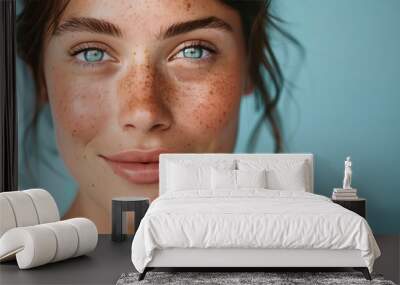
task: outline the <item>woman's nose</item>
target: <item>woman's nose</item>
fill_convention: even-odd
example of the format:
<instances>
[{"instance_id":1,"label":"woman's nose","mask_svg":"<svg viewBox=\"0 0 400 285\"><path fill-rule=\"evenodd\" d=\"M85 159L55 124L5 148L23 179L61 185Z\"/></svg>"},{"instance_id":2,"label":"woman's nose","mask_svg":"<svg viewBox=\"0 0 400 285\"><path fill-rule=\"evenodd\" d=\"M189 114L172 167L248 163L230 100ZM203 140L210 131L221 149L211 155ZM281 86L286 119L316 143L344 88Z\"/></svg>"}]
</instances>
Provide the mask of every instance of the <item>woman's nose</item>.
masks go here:
<instances>
[{"instance_id":1,"label":"woman's nose","mask_svg":"<svg viewBox=\"0 0 400 285\"><path fill-rule=\"evenodd\" d=\"M171 125L172 118L170 110L164 101L164 91L161 82L164 82L154 68L149 65L142 65L142 66L130 69L122 79L119 85L118 95L120 99L120 104L119 119L121 127L125 130L135 130L145 132L167 130Z\"/></svg>"}]
</instances>

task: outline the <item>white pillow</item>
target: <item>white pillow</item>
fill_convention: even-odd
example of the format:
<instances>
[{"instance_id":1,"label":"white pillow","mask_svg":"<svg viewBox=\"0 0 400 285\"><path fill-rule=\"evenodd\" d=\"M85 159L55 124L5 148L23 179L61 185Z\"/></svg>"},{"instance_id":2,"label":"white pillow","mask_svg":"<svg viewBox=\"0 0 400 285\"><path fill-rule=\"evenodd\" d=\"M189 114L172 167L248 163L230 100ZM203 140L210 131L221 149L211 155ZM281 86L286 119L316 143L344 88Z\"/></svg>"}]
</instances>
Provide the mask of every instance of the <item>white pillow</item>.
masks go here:
<instances>
[{"instance_id":1,"label":"white pillow","mask_svg":"<svg viewBox=\"0 0 400 285\"><path fill-rule=\"evenodd\" d=\"M188 167L184 165L180 164L173 163L169 163L168 168L167 187L168 191L181 191L197 189L210 189L210 171L211 167L203 166L194 166Z\"/></svg>"},{"instance_id":2,"label":"white pillow","mask_svg":"<svg viewBox=\"0 0 400 285\"><path fill-rule=\"evenodd\" d=\"M297 167L299 168L285 170L285 172L281 171L273 170L268 171L267 173L268 189L279 190L283 190L306 191L307 187L307 182L302 167Z\"/></svg>"},{"instance_id":3,"label":"white pillow","mask_svg":"<svg viewBox=\"0 0 400 285\"><path fill-rule=\"evenodd\" d=\"M236 160L219 159L215 160L205 159L174 159L172 160L167 160L166 165L166 181L165 185L167 191L201 190L207 190L211 191L211 167L219 169L236 169Z\"/></svg>"},{"instance_id":4,"label":"white pillow","mask_svg":"<svg viewBox=\"0 0 400 285\"><path fill-rule=\"evenodd\" d=\"M267 188L267 172L264 168L260 170L236 170L236 176L237 188Z\"/></svg>"},{"instance_id":5,"label":"white pillow","mask_svg":"<svg viewBox=\"0 0 400 285\"><path fill-rule=\"evenodd\" d=\"M243 188L266 188L267 184L266 175L266 169L258 170L239 170L219 169L211 168L211 186L213 190L223 190L230 191L237 190Z\"/></svg>"},{"instance_id":6,"label":"white pillow","mask_svg":"<svg viewBox=\"0 0 400 285\"><path fill-rule=\"evenodd\" d=\"M236 188L236 170L226 169L221 169L211 168L211 187L213 190L217 190L222 189L230 191L231 190L235 190Z\"/></svg>"},{"instance_id":7,"label":"white pillow","mask_svg":"<svg viewBox=\"0 0 400 285\"><path fill-rule=\"evenodd\" d=\"M281 190L306 191L306 189L310 189L309 172L309 166L306 160L287 159L273 160L249 159L241 159L237 161L238 170L259 170L266 169L267 173L267 189Z\"/></svg>"}]
</instances>

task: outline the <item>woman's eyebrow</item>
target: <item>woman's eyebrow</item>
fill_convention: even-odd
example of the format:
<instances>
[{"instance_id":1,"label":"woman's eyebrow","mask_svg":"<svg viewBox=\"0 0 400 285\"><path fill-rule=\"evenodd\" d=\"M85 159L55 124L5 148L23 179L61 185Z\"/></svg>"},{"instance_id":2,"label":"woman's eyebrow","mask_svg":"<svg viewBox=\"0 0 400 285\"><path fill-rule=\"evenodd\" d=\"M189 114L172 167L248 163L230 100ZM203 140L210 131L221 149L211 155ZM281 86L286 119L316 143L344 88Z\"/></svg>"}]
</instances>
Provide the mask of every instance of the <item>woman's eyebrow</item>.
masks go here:
<instances>
[{"instance_id":1,"label":"woman's eyebrow","mask_svg":"<svg viewBox=\"0 0 400 285\"><path fill-rule=\"evenodd\" d=\"M84 31L109 35L116 37L122 37L123 34L120 28L116 25L110 22L101 19L85 17L74 17L64 21L61 25L57 26L53 31L53 35L58 36L68 32L77 32ZM217 17L212 16L210 17L202 18L194 20L172 24L165 30L161 30L156 37L158 39L165 39L198 29L207 28L213 28L232 32L233 28L228 23Z\"/></svg>"},{"instance_id":2,"label":"woman's eyebrow","mask_svg":"<svg viewBox=\"0 0 400 285\"><path fill-rule=\"evenodd\" d=\"M177 23L171 25L164 31L161 30L159 34L157 35L157 39L165 39L185 33L198 29L207 28L211 28L223 30L231 32L234 30L228 23L217 17L212 16L208 17L189 21Z\"/></svg>"},{"instance_id":3,"label":"woman's eyebrow","mask_svg":"<svg viewBox=\"0 0 400 285\"><path fill-rule=\"evenodd\" d=\"M57 26L54 30L52 34L57 36L62 34L66 32L76 32L85 31L90 32L110 35L116 37L122 37L121 29L117 26L107 21L100 19L85 17L74 17L64 21L61 25Z\"/></svg>"}]
</instances>

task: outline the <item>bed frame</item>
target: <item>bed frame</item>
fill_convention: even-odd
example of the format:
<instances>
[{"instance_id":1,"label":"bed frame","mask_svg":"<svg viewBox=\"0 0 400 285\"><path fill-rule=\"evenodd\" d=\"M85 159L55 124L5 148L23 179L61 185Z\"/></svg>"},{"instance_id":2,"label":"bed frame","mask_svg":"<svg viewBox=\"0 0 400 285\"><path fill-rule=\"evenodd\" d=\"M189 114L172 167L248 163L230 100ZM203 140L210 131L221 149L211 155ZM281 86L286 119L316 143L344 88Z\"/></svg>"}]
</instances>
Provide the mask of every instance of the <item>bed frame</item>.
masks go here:
<instances>
[{"instance_id":1,"label":"bed frame","mask_svg":"<svg viewBox=\"0 0 400 285\"><path fill-rule=\"evenodd\" d=\"M229 271L252 271L255 269L262 271L273 269L284 268L290 271L290 269L303 268L313 269L318 268L323 268L330 269L346 267L361 271L367 280L371 280L371 276L359 250L340 250L318 249L279 249L229 248L212 248L208 249L188 248L170 248L166 249L157 249L154 253L153 259L139 276L139 280L143 279L148 271L158 268L171 268L192 269L196 268L213 269L229 268ZM165 186L167 178L166 171L167 160L176 160L188 159L192 160L205 159L211 162L214 160L248 158L271 160L281 159L306 160L309 165L309 188L305 191L313 192L314 181L313 176L313 154L214 154L161 154L159 161L159 185L160 195L166 192Z\"/></svg>"}]
</instances>

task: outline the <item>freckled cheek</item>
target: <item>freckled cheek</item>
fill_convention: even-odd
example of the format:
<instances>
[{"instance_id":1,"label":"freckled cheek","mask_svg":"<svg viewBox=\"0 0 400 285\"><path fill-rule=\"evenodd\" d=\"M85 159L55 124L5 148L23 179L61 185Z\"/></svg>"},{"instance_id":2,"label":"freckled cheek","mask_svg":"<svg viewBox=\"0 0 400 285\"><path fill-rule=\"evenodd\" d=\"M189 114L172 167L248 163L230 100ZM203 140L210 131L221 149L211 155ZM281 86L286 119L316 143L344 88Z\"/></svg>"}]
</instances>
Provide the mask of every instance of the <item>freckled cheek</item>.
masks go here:
<instances>
[{"instance_id":1,"label":"freckled cheek","mask_svg":"<svg viewBox=\"0 0 400 285\"><path fill-rule=\"evenodd\" d=\"M79 88L79 85L72 88L61 88L57 90L49 90L49 96L53 114L57 128L57 131L70 136L85 144L92 140L102 127L108 116L108 113L104 103L105 95L103 90L102 94L98 89Z\"/></svg>"},{"instance_id":2,"label":"freckled cheek","mask_svg":"<svg viewBox=\"0 0 400 285\"><path fill-rule=\"evenodd\" d=\"M198 98L196 101L189 104L187 109L189 112L186 116L185 123L192 128L197 130L198 133L203 135L208 133L211 135L220 133L227 129L231 130L233 125L237 123L239 112L240 101L241 95L239 86L233 85L225 84L221 86L214 85L214 86L200 93L192 94L192 95Z\"/></svg>"}]
</instances>

